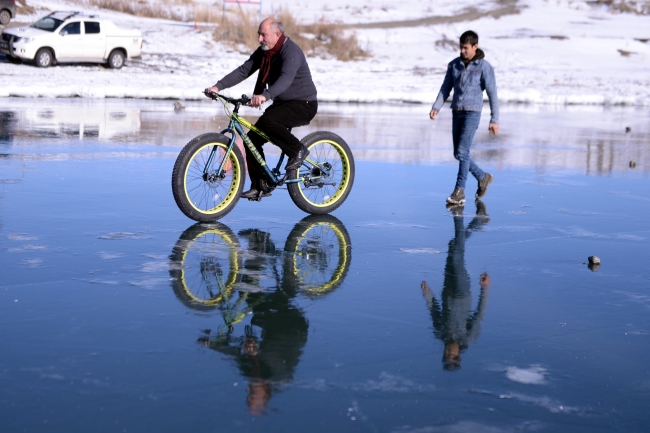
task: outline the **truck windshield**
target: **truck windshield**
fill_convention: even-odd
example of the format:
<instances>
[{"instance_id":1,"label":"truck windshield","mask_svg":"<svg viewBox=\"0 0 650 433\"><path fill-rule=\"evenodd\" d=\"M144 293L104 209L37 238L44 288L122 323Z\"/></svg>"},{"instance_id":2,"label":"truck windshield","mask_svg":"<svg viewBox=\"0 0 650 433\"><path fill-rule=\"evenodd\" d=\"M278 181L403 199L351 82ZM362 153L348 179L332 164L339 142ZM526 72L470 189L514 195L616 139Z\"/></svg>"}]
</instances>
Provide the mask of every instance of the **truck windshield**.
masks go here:
<instances>
[{"instance_id":1,"label":"truck windshield","mask_svg":"<svg viewBox=\"0 0 650 433\"><path fill-rule=\"evenodd\" d=\"M45 17L34 23L30 26L35 28L47 31L52 32L58 28L64 21L54 18L50 17Z\"/></svg>"}]
</instances>

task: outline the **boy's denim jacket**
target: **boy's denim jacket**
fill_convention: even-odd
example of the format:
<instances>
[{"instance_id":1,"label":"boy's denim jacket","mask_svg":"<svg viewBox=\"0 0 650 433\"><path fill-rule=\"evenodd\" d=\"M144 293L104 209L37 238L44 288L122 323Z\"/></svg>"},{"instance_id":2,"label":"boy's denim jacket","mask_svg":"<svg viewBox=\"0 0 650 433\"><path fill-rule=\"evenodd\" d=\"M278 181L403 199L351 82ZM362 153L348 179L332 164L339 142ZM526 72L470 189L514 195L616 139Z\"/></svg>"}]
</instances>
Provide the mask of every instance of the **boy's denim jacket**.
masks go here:
<instances>
[{"instance_id":1,"label":"boy's denim jacket","mask_svg":"<svg viewBox=\"0 0 650 433\"><path fill-rule=\"evenodd\" d=\"M447 72L439 93L431 109L439 112L453 88L454 92L451 109L461 111L481 111L483 107L483 90L486 90L489 101L491 112L490 123L499 124L499 112L496 82L493 68L484 58L483 52L479 48L474 58L466 67L462 59L458 57L448 64Z\"/></svg>"}]
</instances>

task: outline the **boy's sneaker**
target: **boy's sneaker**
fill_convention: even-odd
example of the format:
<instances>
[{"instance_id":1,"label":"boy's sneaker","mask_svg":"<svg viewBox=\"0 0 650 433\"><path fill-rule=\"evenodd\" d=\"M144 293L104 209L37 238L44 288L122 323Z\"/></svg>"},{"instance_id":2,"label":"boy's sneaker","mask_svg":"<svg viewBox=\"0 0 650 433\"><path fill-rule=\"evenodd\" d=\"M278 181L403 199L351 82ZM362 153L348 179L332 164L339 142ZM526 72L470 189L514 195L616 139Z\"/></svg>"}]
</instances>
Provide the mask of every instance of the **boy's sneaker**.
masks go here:
<instances>
[{"instance_id":1,"label":"boy's sneaker","mask_svg":"<svg viewBox=\"0 0 650 433\"><path fill-rule=\"evenodd\" d=\"M464 209L464 205L448 204L446 206L447 210L451 212L451 213L454 217L459 216L463 216Z\"/></svg>"},{"instance_id":2,"label":"boy's sneaker","mask_svg":"<svg viewBox=\"0 0 650 433\"><path fill-rule=\"evenodd\" d=\"M487 192L489 184L493 181L493 177L492 175L488 173L484 173L484 174L483 178L479 181L478 186L477 192L475 197L478 199L482 198Z\"/></svg>"},{"instance_id":3,"label":"boy's sneaker","mask_svg":"<svg viewBox=\"0 0 650 433\"><path fill-rule=\"evenodd\" d=\"M476 208L476 216L480 218L480 221L479 226L481 226L489 222L490 218L487 212L486 206L481 200L477 199L475 200Z\"/></svg>"},{"instance_id":4,"label":"boy's sneaker","mask_svg":"<svg viewBox=\"0 0 650 433\"><path fill-rule=\"evenodd\" d=\"M475 200L476 210L476 215L478 216L485 217L489 217L488 213L487 212L486 206L481 200L477 199Z\"/></svg>"},{"instance_id":5,"label":"boy's sneaker","mask_svg":"<svg viewBox=\"0 0 650 433\"><path fill-rule=\"evenodd\" d=\"M455 188L453 192L447 199L447 203L455 205L464 205L466 200L465 201L464 189L462 188Z\"/></svg>"}]
</instances>

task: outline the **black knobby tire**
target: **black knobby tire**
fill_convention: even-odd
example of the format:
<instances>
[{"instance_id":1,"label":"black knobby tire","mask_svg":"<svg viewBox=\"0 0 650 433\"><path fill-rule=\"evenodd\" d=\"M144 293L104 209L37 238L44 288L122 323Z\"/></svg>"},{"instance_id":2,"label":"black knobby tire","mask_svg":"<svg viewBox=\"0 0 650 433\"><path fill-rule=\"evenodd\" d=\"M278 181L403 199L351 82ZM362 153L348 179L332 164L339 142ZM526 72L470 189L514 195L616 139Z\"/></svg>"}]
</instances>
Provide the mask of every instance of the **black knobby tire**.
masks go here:
<instances>
[{"instance_id":1,"label":"black knobby tire","mask_svg":"<svg viewBox=\"0 0 650 433\"><path fill-rule=\"evenodd\" d=\"M325 131L317 131L306 136L301 141L310 151L307 159L319 164L329 164L330 172L328 176L314 180L314 184L305 186L304 182L288 183L287 187L292 201L302 210L311 214L327 214L341 206L350 193L354 182L355 170L354 158L348 144L339 136L333 133ZM306 162L301 167L289 173L288 179L296 179L310 174L314 176L319 175L319 169ZM319 182L334 183L333 185L318 184Z\"/></svg>"},{"instance_id":2,"label":"black knobby tire","mask_svg":"<svg viewBox=\"0 0 650 433\"><path fill-rule=\"evenodd\" d=\"M4 9L0 11L0 23L1 25L5 25L9 23L11 19L11 14L8 10Z\"/></svg>"},{"instance_id":3,"label":"black knobby tire","mask_svg":"<svg viewBox=\"0 0 650 433\"><path fill-rule=\"evenodd\" d=\"M229 296L233 291L237 283L238 273L241 267L241 260L239 252L239 241L233 232L226 226L220 223L195 224L183 232L173 249L170 259L170 273L172 288L178 299L189 308L202 311L208 311L217 308L224 300L224 295Z\"/></svg>"},{"instance_id":4,"label":"black knobby tire","mask_svg":"<svg viewBox=\"0 0 650 433\"><path fill-rule=\"evenodd\" d=\"M41 67L43 68L48 67L52 65L54 61L54 56L51 50L47 48L40 48L37 52L34 58L34 62L37 67Z\"/></svg>"},{"instance_id":5,"label":"black knobby tire","mask_svg":"<svg viewBox=\"0 0 650 433\"><path fill-rule=\"evenodd\" d=\"M243 189L245 180L245 163L239 147L234 146L224 167L224 171L221 177L217 177L216 173L228 147L229 139L224 135L217 133L208 133L199 136L190 141L182 150L176 160L172 175L172 189L175 201L182 212L191 219L200 222L213 222L228 214L236 205ZM215 151L209 167L205 168L207 161L213 148Z\"/></svg>"},{"instance_id":6,"label":"black knobby tire","mask_svg":"<svg viewBox=\"0 0 650 433\"><path fill-rule=\"evenodd\" d=\"M125 63L125 57L124 53L120 50L115 50L110 53L107 62L108 67L112 69L119 69L123 67Z\"/></svg>"},{"instance_id":7,"label":"black knobby tire","mask_svg":"<svg viewBox=\"0 0 650 433\"><path fill-rule=\"evenodd\" d=\"M295 290L311 298L320 297L337 289L345 279L351 263L351 243L349 234L341 221L332 215L311 215L306 217L294 226L287 239L284 249L284 272L283 281L286 290Z\"/></svg>"}]
</instances>

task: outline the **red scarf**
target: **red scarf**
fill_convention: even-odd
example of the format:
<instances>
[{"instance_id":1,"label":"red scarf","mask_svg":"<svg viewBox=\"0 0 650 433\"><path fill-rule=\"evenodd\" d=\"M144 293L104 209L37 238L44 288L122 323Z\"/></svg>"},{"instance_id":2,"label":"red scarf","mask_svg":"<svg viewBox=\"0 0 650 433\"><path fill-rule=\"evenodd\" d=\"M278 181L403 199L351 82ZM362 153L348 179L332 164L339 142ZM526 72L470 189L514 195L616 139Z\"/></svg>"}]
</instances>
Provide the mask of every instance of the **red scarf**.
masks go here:
<instances>
[{"instance_id":1,"label":"red scarf","mask_svg":"<svg viewBox=\"0 0 650 433\"><path fill-rule=\"evenodd\" d=\"M270 73L271 61L275 54L280 51L286 38L283 33L279 38L274 47L268 50L264 51L260 66L256 84L254 90L254 95L261 95L265 89L266 84Z\"/></svg>"}]
</instances>

